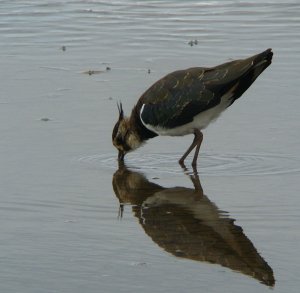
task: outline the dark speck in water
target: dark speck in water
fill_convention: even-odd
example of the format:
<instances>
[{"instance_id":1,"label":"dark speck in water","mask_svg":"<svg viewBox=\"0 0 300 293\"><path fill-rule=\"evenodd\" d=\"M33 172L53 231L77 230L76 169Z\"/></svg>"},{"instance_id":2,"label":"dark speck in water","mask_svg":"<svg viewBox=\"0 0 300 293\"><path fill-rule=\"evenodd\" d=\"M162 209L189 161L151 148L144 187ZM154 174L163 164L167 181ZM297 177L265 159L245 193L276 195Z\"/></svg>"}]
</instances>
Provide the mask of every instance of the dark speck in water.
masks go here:
<instances>
[{"instance_id":1,"label":"dark speck in water","mask_svg":"<svg viewBox=\"0 0 300 293\"><path fill-rule=\"evenodd\" d=\"M192 40L187 43L191 46L196 45L198 45L198 40L196 39L194 40Z\"/></svg>"},{"instance_id":2,"label":"dark speck in water","mask_svg":"<svg viewBox=\"0 0 300 293\"><path fill-rule=\"evenodd\" d=\"M103 73L105 71L97 70L90 70L82 72L84 74L92 75L97 74Z\"/></svg>"}]
</instances>

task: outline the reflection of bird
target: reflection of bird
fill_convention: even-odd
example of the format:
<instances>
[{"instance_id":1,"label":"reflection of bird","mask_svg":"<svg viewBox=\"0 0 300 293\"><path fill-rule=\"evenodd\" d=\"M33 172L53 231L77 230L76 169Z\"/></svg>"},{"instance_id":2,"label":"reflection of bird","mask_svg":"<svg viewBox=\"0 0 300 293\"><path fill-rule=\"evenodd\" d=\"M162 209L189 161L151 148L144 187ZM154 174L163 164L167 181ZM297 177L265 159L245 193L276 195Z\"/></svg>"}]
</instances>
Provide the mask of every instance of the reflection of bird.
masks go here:
<instances>
[{"instance_id":1,"label":"reflection of bird","mask_svg":"<svg viewBox=\"0 0 300 293\"><path fill-rule=\"evenodd\" d=\"M113 177L113 188L122 206L127 203L131 204L134 214L138 218L141 225L154 242L168 252L176 256L199 261L203 261L221 265L250 276L269 286L273 286L275 282L272 270L265 260L260 256L251 242L244 234L242 228L234 224L234 220L229 218L226 213L219 210L203 193L199 178L196 173L190 176L194 184L194 189L182 187L166 188L148 181L144 175L130 170L123 165L115 173Z\"/></svg>"},{"instance_id":2,"label":"reflection of bird","mask_svg":"<svg viewBox=\"0 0 300 293\"><path fill-rule=\"evenodd\" d=\"M192 164L195 167L198 155L203 136L201 130L205 128L210 122L214 120L229 106L245 92L255 80L271 63L273 52L269 49L259 54L246 59L233 61L211 68L196 67L185 70L176 71L167 75L152 85L141 97L133 109L130 118L124 117L122 104L118 105L119 111L119 118L114 128L112 135L113 144L118 149L119 153L118 157L120 161L123 161L125 154L141 146L145 141L158 135L179 136L190 134L194 134L194 140L188 149L178 162L182 164L191 151L196 148Z\"/></svg>"}]
</instances>

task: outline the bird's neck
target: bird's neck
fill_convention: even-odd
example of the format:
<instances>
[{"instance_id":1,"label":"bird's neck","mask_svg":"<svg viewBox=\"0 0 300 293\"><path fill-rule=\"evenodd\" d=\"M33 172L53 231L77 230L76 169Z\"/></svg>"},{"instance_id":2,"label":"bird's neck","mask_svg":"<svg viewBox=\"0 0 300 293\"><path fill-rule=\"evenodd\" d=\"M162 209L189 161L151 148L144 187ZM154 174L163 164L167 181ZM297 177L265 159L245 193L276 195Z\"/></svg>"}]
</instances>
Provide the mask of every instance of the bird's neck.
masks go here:
<instances>
[{"instance_id":1,"label":"bird's neck","mask_svg":"<svg viewBox=\"0 0 300 293\"><path fill-rule=\"evenodd\" d=\"M130 127L133 132L138 137L141 142L141 143L147 140L156 136L158 135L145 127L141 121L140 116L140 108L141 108L139 104L137 104L133 109L131 115L129 119Z\"/></svg>"}]
</instances>

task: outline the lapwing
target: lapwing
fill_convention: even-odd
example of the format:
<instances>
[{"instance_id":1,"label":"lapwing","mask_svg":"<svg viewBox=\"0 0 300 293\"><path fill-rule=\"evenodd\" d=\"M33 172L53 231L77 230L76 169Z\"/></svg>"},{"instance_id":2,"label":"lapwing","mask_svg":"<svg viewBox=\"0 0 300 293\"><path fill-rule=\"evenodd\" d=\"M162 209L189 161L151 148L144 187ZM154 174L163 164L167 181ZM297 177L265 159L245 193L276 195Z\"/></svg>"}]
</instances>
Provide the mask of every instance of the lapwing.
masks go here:
<instances>
[{"instance_id":1,"label":"lapwing","mask_svg":"<svg viewBox=\"0 0 300 293\"><path fill-rule=\"evenodd\" d=\"M184 161L195 147L195 150L192 165L196 166L200 147L203 139L202 130L206 128L210 123L218 118L222 112L235 102L251 85L262 72L271 64L273 53L271 48L250 58L232 61L213 67L208 68L204 67L195 67L184 70L175 71L167 75L153 84L140 98L131 113L130 117L125 117L121 102L118 104L119 118L113 129L112 138L113 144L118 150L118 160L123 162L125 154L138 148L149 139L158 136L183 136L189 134L194 134L194 138L192 143L187 150L179 160L179 164L184 164Z\"/></svg>"}]
</instances>

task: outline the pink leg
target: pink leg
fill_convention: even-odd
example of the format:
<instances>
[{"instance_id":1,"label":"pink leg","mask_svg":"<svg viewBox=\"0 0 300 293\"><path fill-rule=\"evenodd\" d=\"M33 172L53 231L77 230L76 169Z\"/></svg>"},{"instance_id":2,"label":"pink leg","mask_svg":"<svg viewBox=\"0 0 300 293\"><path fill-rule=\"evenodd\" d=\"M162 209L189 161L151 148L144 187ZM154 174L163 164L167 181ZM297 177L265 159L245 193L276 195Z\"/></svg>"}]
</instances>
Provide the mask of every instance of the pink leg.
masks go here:
<instances>
[{"instance_id":1,"label":"pink leg","mask_svg":"<svg viewBox=\"0 0 300 293\"><path fill-rule=\"evenodd\" d=\"M194 139L192 143L188 149L180 159L179 162L180 165L184 164L184 161L186 158L195 147L196 147L196 149L192 163L192 166L196 166L197 162L197 160L201 144L203 139L203 135L201 131L199 129L195 129L194 132Z\"/></svg>"}]
</instances>

